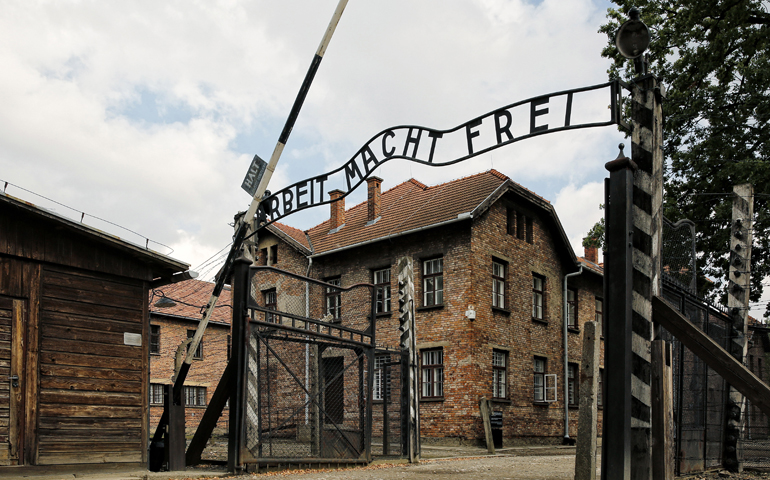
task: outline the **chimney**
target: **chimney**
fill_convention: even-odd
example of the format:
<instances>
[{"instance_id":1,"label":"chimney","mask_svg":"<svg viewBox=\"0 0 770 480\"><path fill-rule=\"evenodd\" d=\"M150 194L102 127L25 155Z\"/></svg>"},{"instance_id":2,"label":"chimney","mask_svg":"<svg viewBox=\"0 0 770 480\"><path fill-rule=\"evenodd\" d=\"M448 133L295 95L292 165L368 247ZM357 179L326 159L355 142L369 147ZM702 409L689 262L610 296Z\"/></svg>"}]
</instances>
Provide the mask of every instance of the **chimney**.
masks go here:
<instances>
[{"instance_id":1,"label":"chimney","mask_svg":"<svg viewBox=\"0 0 770 480\"><path fill-rule=\"evenodd\" d=\"M584 257L591 262L595 263L593 264L598 264L598 248L594 246L590 246L592 247L584 247Z\"/></svg>"},{"instance_id":2,"label":"chimney","mask_svg":"<svg viewBox=\"0 0 770 480\"><path fill-rule=\"evenodd\" d=\"M369 223L380 217L381 205L381 187L382 179L373 175L367 179L368 200L367 204L368 210L368 214L367 219Z\"/></svg>"},{"instance_id":3,"label":"chimney","mask_svg":"<svg viewBox=\"0 0 770 480\"><path fill-rule=\"evenodd\" d=\"M344 225L345 221L345 202L343 197L344 193L342 190L336 189L328 193L331 201L330 206L330 226L332 230Z\"/></svg>"}]
</instances>

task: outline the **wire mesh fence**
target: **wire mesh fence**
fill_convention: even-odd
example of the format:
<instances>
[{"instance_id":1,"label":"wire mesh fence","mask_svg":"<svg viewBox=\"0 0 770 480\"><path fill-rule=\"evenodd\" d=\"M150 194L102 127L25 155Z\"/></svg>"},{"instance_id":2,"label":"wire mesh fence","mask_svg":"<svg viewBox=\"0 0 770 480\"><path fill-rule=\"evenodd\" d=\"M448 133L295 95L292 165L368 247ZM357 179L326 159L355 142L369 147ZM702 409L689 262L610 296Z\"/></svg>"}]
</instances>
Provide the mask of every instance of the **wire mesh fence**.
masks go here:
<instances>
[{"instance_id":1,"label":"wire mesh fence","mask_svg":"<svg viewBox=\"0 0 770 480\"><path fill-rule=\"evenodd\" d=\"M374 285L366 284L343 287L337 282L323 282L267 267L254 267L251 274L249 304L252 317L248 356L246 416L246 447L255 463L361 462L371 460L371 455L400 454L400 353L381 349L375 356Z\"/></svg>"}]
</instances>

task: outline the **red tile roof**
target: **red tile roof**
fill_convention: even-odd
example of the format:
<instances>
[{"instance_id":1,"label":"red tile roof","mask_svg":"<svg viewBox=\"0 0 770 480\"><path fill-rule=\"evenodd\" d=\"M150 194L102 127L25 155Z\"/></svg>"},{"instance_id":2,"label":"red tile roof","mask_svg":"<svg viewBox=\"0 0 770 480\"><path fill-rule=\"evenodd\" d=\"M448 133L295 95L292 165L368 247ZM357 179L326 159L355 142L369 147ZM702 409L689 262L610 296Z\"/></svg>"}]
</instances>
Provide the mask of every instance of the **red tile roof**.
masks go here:
<instances>
[{"instance_id":1,"label":"red tile roof","mask_svg":"<svg viewBox=\"0 0 770 480\"><path fill-rule=\"evenodd\" d=\"M513 183L508 177L495 170L488 171L430 187L414 179L406 181L382 193L381 202L381 217L373 224L367 226L367 201L363 202L347 210L345 214L346 224L335 233L330 233L330 224L328 220L307 231L315 254L319 254L386 237L391 236L457 219L458 215L468 213L483 204L485 200L506 182Z\"/></svg>"},{"instance_id":2,"label":"red tile roof","mask_svg":"<svg viewBox=\"0 0 770 480\"><path fill-rule=\"evenodd\" d=\"M304 231L298 229L279 222L275 222L267 228L272 229L274 233L278 234L282 233L291 241L295 242L304 249L306 253L310 253L311 249L307 236Z\"/></svg>"},{"instance_id":3,"label":"red tile roof","mask_svg":"<svg viewBox=\"0 0 770 480\"><path fill-rule=\"evenodd\" d=\"M150 312L159 315L168 315L198 320L202 318L201 308L207 304L214 287L214 283L206 282L193 279L161 287L154 290L154 297L151 293ZM223 290L218 300L210 320L230 324L232 315L231 302L231 291ZM163 295L176 302L177 306L166 308L159 308L154 305Z\"/></svg>"}]
</instances>

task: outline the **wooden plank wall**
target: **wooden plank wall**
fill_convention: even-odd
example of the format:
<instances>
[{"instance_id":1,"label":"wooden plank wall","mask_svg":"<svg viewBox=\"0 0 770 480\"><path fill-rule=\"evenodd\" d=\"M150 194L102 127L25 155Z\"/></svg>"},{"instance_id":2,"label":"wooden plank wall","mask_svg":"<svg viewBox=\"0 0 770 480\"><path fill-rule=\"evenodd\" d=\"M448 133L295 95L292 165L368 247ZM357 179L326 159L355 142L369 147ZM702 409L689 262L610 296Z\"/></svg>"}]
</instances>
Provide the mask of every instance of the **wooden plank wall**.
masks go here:
<instances>
[{"instance_id":1,"label":"wooden plank wall","mask_svg":"<svg viewBox=\"0 0 770 480\"><path fill-rule=\"evenodd\" d=\"M10 369L11 347L12 317L13 305L12 299L7 298L0 298L0 465L10 465L9 428L9 422L10 388L9 381Z\"/></svg>"},{"instance_id":2,"label":"wooden plank wall","mask_svg":"<svg viewBox=\"0 0 770 480\"><path fill-rule=\"evenodd\" d=\"M117 462L140 462L145 461L147 393L146 345L141 347L124 345L124 332L142 334L146 344L146 295L141 282L104 276L62 267L44 266L41 277L40 323L38 453L38 465Z\"/></svg>"}]
</instances>

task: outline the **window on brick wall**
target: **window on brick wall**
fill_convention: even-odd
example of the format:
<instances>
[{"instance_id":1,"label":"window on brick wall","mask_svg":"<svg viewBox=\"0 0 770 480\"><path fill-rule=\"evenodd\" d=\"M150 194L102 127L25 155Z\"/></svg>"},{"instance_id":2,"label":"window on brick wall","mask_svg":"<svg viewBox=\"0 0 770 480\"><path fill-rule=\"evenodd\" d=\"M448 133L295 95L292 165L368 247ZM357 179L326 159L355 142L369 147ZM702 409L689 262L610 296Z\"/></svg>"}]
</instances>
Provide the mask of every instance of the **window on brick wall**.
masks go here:
<instances>
[{"instance_id":1,"label":"window on brick wall","mask_svg":"<svg viewBox=\"0 0 770 480\"><path fill-rule=\"evenodd\" d=\"M203 346L203 340L201 337L201 340L196 349L193 355L194 360L195 359L202 360L203 358L202 350ZM189 339L193 338L196 332L196 330L187 330L187 338ZM188 352L189 350L190 344L189 346L188 344Z\"/></svg>"},{"instance_id":2,"label":"window on brick wall","mask_svg":"<svg viewBox=\"0 0 770 480\"><path fill-rule=\"evenodd\" d=\"M508 352L500 350L493 350L492 366L493 368L493 398L505 399L507 395L507 366Z\"/></svg>"},{"instance_id":3,"label":"window on brick wall","mask_svg":"<svg viewBox=\"0 0 770 480\"><path fill-rule=\"evenodd\" d=\"M547 402L555 402L557 399L557 389L556 374L547 374L547 358L535 356L533 363L533 380L534 402L538 403Z\"/></svg>"},{"instance_id":4,"label":"window on brick wall","mask_svg":"<svg viewBox=\"0 0 770 480\"><path fill-rule=\"evenodd\" d=\"M278 245L273 245L269 247L269 265L274 265L278 263Z\"/></svg>"},{"instance_id":5,"label":"window on brick wall","mask_svg":"<svg viewBox=\"0 0 770 480\"><path fill-rule=\"evenodd\" d=\"M506 226L507 234L514 236L516 235L516 210L512 208L507 208L506 213Z\"/></svg>"},{"instance_id":6,"label":"window on brick wall","mask_svg":"<svg viewBox=\"0 0 770 480\"><path fill-rule=\"evenodd\" d=\"M526 238L525 224L526 216L520 212L516 212L516 237L521 240L525 240Z\"/></svg>"},{"instance_id":7,"label":"window on brick wall","mask_svg":"<svg viewBox=\"0 0 770 480\"><path fill-rule=\"evenodd\" d=\"M443 305L444 284L443 279L443 257L436 258L423 261L423 306Z\"/></svg>"},{"instance_id":8,"label":"window on brick wall","mask_svg":"<svg viewBox=\"0 0 770 480\"><path fill-rule=\"evenodd\" d=\"M444 369L443 364L443 348L423 350L421 353L421 394L423 399L438 398L443 398Z\"/></svg>"},{"instance_id":9,"label":"window on brick wall","mask_svg":"<svg viewBox=\"0 0 770 480\"><path fill-rule=\"evenodd\" d=\"M568 363L568 402L569 406L578 406L579 398L579 385L578 381L579 377L578 372L578 364L574 363Z\"/></svg>"},{"instance_id":10,"label":"window on brick wall","mask_svg":"<svg viewBox=\"0 0 770 480\"><path fill-rule=\"evenodd\" d=\"M603 334L603 299L596 297L595 300L595 320L597 323L597 331L600 336L604 335Z\"/></svg>"},{"instance_id":11,"label":"window on brick wall","mask_svg":"<svg viewBox=\"0 0 770 480\"><path fill-rule=\"evenodd\" d=\"M499 308L506 308L506 263L496 259L493 259L492 264L492 306Z\"/></svg>"},{"instance_id":12,"label":"window on brick wall","mask_svg":"<svg viewBox=\"0 0 770 480\"><path fill-rule=\"evenodd\" d=\"M277 309L277 293L275 289L271 289L263 292L263 299L265 308L269 310L276 311ZM265 322L277 323L280 317L274 313L269 312L265 312Z\"/></svg>"},{"instance_id":13,"label":"window on brick wall","mask_svg":"<svg viewBox=\"0 0 770 480\"><path fill-rule=\"evenodd\" d=\"M545 284L545 278L537 274L533 274L533 294L532 313L532 317L534 320L545 321L544 310Z\"/></svg>"},{"instance_id":14,"label":"window on brick wall","mask_svg":"<svg viewBox=\"0 0 770 480\"><path fill-rule=\"evenodd\" d=\"M526 225L526 241L531 244L533 244L533 222L531 217L527 216L525 221Z\"/></svg>"},{"instance_id":15,"label":"window on brick wall","mask_svg":"<svg viewBox=\"0 0 770 480\"><path fill-rule=\"evenodd\" d=\"M376 313L387 313L391 311L391 280L390 275L391 271L389 267L385 269L375 270L373 273L373 282L376 287Z\"/></svg>"},{"instance_id":16,"label":"window on brick wall","mask_svg":"<svg viewBox=\"0 0 770 480\"><path fill-rule=\"evenodd\" d=\"M150 353L158 355L160 354L160 325L150 325Z\"/></svg>"},{"instance_id":17,"label":"window on brick wall","mask_svg":"<svg viewBox=\"0 0 770 480\"><path fill-rule=\"evenodd\" d=\"M567 289L567 324L568 328L574 329L578 329L578 309L577 300L578 298L577 291L573 289Z\"/></svg>"},{"instance_id":18,"label":"window on brick wall","mask_svg":"<svg viewBox=\"0 0 770 480\"><path fill-rule=\"evenodd\" d=\"M325 282L333 286L326 287L325 297L326 309L327 314L332 316L333 321L339 321L341 318L341 292L337 287L341 286L341 280L338 276L337 278L327 279Z\"/></svg>"},{"instance_id":19,"label":"window on brick wall","mask_svg":"<svg viewBox=\"0 0 770 480\"><path fill-rule=\"evenodd\" d=\"M206 387L190 386L185 386L184 388L185 406L206 406Z\"/></svg>"},{"instance_id":20,"label":"window on brick wall","mask_svg":"<svg viewBox=\"0 0 770 480\"><path fill-rule=\"evenodd\" d=\"M156 384L154 383L150 385L150 394L149 401L150 405L163 405L164 395L164 384Z\"/></svg>"},{"instance_id":21,"label":"window on brick wall","mask_svg":"<svg viewBox=\"0 0 770 480\"><path fill-rule=\"evenodd\" d=\"M262 265L268 265L268 249L266 248L261 248L259 254L259 264Z\"/></svg>"},{"instance_id":22,"label":"window on brick wall","mask_svg":"<svg viewBox=\"0 0 770 480\"><path fill-rule=\"evenodd\" d=\"M373 401L383 401L390 400L391 390L391 369L385 365L391 361L390 355L376 355L375 358L374 382Z\"/></svg>"}]
</instances>

